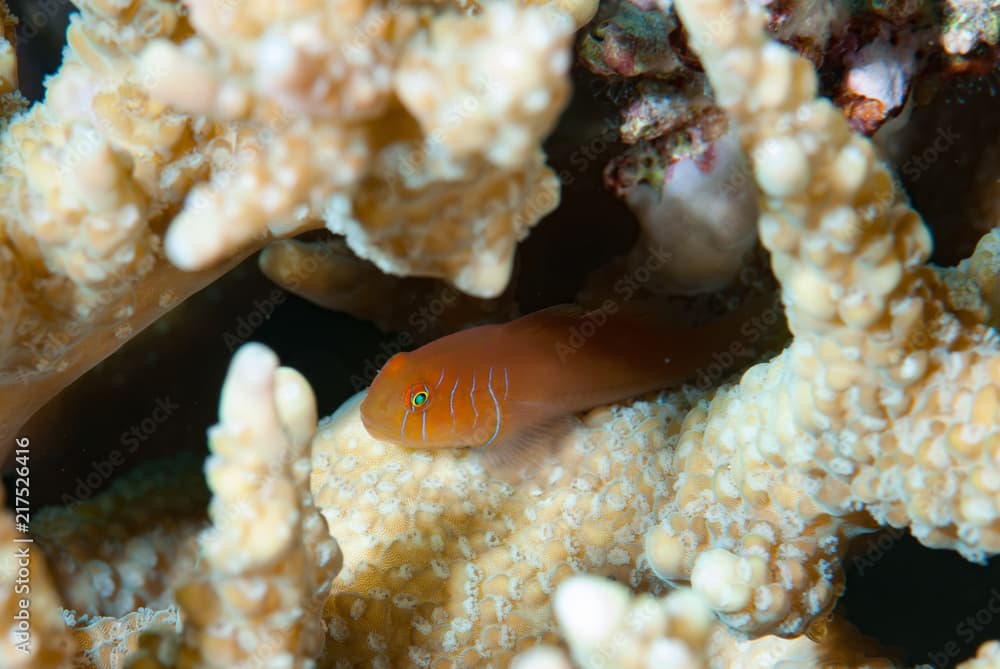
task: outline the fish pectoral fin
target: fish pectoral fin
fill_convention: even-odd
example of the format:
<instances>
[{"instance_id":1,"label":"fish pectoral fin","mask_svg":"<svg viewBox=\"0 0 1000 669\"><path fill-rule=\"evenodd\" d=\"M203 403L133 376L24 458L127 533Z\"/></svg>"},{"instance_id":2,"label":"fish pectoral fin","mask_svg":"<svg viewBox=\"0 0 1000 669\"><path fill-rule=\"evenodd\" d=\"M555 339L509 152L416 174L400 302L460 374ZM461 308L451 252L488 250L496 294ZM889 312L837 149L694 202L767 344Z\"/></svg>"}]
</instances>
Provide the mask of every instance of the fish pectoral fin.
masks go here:
<instances>
[{"instance_id":1,"label":"fish pectoral fin","mask_svg":"<svg viewBox=\"0 0 1000 669\"><path fill-rule=\"evenodd\" d=\"M504 435L488 446L479 447L472 450L482 461L484 467L489 469L493 474L503 474L502 478L530 478L530 474L544 465L549 458L557 453L561 445L562 438L582 424L575 414L566 414L534 424L509 435Z\"/></svg>"}]
</instances>

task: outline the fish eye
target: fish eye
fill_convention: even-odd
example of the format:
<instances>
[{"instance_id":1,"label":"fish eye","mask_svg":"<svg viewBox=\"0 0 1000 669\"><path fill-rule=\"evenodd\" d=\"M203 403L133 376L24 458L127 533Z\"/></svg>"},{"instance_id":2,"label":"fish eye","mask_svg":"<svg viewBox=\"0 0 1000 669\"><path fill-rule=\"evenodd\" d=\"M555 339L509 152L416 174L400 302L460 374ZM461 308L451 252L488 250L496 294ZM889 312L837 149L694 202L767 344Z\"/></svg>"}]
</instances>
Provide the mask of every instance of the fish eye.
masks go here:
<instances>
[{"instance_id":1,"label":"fish eye","mask_svg":"<svg viewBox=\"0 0 1000 669\"><path fill-rule=\"evenodd\" d=\"M429 398L429 393L425 388L412 393L410 401L412 408L418 409L425 405Z\"/></svg>"}]
</instances>

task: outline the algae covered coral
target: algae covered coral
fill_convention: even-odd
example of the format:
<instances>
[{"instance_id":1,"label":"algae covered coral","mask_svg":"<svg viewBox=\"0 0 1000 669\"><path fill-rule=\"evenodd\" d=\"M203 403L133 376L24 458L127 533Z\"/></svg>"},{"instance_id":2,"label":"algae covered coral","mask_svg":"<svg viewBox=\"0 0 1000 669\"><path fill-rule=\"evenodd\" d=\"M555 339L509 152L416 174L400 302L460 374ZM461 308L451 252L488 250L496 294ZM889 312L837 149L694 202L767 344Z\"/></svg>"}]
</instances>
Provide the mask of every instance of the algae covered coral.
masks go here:
<instances>
[{"instance_id":1,"label":"algae covered coral","mask_svg":"<svg viewBox=\"0 0 1000 669\"><path fill-rule=\"evenodd\" d=\"M14 20L5 20L0 302L4 332L0 424L12 464L0 575L4 667L275 667L864 666L949 665L978 654L968 666L996 666L989 603L969 604L970 621L933 649L903 657L850 627L857 612L838 608L851 558L880 527L904 531L923 544L984 563L1000 547L998 233L988 231L955 267L931 266L932 232L910 204L892 164L940 88L965 72L996 70L991 8L950 3L940 14L897 4L697 2L446 3L309 0L294 3L80 2L67 31L68 48L42 102L31 106L15 91ZM736 297L777 283L783 306L746 321L693 384L591 411L532 470L508 477L468 452L406 450L371 438L342 390L320 421L315 391L331 373L318 350L296 357L296 373L258 342L268 323L291 319L286 290L409 333L378 353L410 347L418 336L527 311L555 276L529 259L539 246L558 276L591 207L601 207L600 181L637 211L637 226L622 207L602 235L630 229L629 242L578 272L579 300L624 302L656 293L683 318L708 319ZM229 363L225 380L181 356L157 361L190 378L188 388L223 386L203 472L212 496L205 516L203 477L182 464L158 465L146 451L193 415L186 406L121 424L148 462L126 474L122 454L100 457L93 485L62 508L40 509L47 467L64 451L92 449L93 434L44 430L38 421L68 413L67 397L99 414L71 382L124 344L102 367L118 370L131 338L162 354L183 334L214 339ZM276 283L231 337L206 337L221 306L163 315L207 283L207 301L225 270L274 239L259 260ZM325 349L350 349L347 325L322 333ZM175 451L205 443L203 422L169 445ZM116 373L117 396L140 392L136 378ZM344 389L362 354L334 369ZM997 179L996 166L980 161L977 185ZM585 141L596 119L605 154ZM696 207L671 229L685 195ZM663 199L654 212L636 204L651 194ZM961 224L982 232L996 225L989 218ZM40 417L23 429L26 418L53 397Z\"/></svg>"}]
</instances>

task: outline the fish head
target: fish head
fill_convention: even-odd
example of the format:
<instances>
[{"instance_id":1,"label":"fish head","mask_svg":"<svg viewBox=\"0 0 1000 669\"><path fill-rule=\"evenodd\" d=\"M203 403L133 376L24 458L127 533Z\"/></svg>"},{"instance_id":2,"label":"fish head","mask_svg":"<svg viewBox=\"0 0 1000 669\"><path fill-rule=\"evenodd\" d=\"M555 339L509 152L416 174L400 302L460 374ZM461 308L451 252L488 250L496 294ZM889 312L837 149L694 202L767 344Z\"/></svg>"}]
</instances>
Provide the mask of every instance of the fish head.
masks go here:
<instances>
[{"instance_id":1,"label":"fish head","mask_svg":"<svg viewBox=\"0 0 1000 669\"><path fill-rule=\"evenodd\" d=\"M450 411L448 391L438 383L439 376L430 377L426 366L412 353L397 353L387 362L372 383L360 407L362 421L369 434L376 439L411 448L448 448L463 445L457 442Z\"/></svg>"}]
</instances>

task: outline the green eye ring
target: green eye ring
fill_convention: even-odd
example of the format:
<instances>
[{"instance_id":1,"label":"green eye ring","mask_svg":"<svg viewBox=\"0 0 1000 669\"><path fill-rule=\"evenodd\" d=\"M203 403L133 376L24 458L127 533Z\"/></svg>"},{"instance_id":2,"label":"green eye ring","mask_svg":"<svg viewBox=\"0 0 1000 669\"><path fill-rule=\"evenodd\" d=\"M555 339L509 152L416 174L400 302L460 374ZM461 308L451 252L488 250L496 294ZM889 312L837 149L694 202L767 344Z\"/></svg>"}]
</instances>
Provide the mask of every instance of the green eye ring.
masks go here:
<instances>
[{"instance_id":1,"label":"green eye ring","mask_svg":"<svg viewBox=\"0 0 1000 669\"><path fill-rule=\"evenodd\" d=\"M410 402L412 409L419 409L426 405L426 404L429 399L429 392L425 389L421 389L411 394Z\"/></svg>"}]
</instances>

